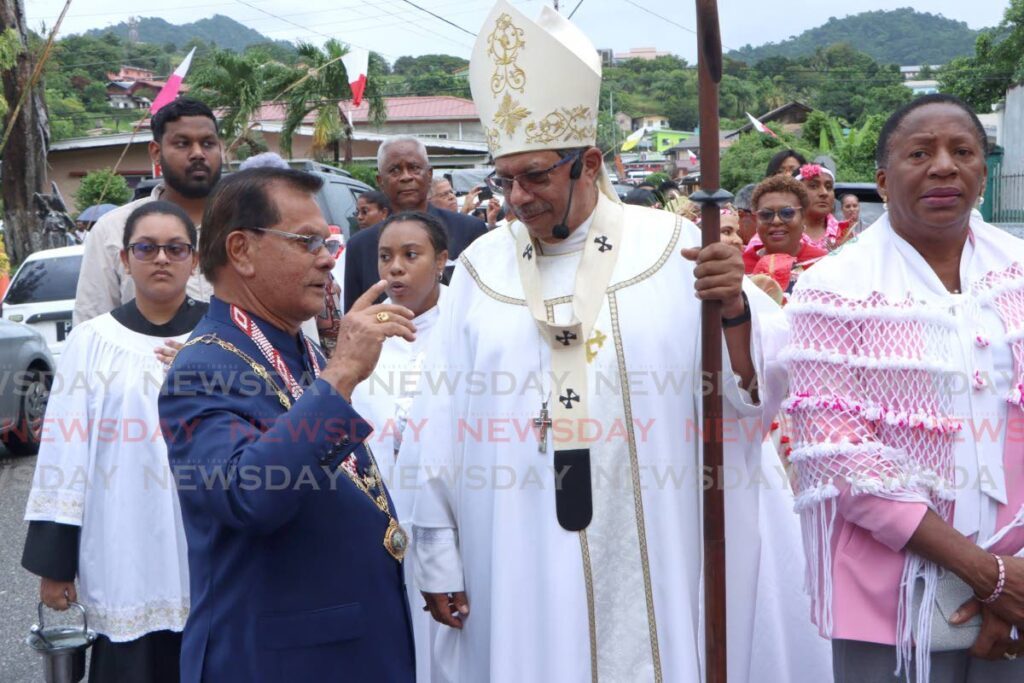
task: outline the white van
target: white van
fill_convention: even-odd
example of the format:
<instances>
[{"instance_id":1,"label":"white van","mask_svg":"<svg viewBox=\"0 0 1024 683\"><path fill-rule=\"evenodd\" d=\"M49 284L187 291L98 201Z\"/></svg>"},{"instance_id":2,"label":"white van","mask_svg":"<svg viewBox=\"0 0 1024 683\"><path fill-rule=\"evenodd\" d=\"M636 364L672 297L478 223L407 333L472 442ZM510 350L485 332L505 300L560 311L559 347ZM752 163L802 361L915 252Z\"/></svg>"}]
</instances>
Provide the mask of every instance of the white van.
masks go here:
<instances>
[{"instance_id":1,"label":"white van","mask_svg":"<svg viewBox=\"0 0 1024 683\"><path fill-rule=\"evenodd\" d=\"M59 355L72 326L72 316L84 245L65 247L40 251L32 254L21 264L11 281L0 308L0 316L10 321L29 325L41 333L51 353L55 356Z\"/></svg>"}]
</instances>

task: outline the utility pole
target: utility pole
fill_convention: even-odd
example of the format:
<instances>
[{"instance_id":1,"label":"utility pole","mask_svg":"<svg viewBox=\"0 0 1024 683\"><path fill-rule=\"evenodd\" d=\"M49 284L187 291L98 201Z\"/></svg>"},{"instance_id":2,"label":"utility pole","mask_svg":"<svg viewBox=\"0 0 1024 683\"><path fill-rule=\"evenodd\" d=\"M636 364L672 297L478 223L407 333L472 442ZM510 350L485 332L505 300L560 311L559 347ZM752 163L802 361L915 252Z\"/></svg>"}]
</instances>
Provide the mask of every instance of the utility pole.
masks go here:
<instances>
[{"instance_id":1,"label":"utility pole","mask_svg":"<svg viewBox=\"0 0 1024 683\"><path fill-rule=\"evenodd\" d=\"M613 124L612 135L613 133L613 149L618 152L617 134L618 126L614 105L614 91L609 88L610 112Z\"/></svg>"}]
</instances>

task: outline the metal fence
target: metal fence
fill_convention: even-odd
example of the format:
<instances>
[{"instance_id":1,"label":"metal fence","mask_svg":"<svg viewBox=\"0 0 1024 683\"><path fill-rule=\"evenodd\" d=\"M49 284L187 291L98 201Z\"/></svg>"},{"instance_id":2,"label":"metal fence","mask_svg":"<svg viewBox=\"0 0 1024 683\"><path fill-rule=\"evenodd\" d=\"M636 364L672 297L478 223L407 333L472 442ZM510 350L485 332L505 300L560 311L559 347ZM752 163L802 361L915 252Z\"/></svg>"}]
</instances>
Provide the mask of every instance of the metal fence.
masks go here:
<instances>
[{"instance_id":1,"label":"metal fence","mask_svg":"<svg viewBox=\"0 0 1024 683\"><path fill-rule=\"evenodd\" d=\"M999 174L995 180L991 197L993 203L992 212L992 222L999 223L1024 223L1024 173Z\"/></svg>"}]
</instances>

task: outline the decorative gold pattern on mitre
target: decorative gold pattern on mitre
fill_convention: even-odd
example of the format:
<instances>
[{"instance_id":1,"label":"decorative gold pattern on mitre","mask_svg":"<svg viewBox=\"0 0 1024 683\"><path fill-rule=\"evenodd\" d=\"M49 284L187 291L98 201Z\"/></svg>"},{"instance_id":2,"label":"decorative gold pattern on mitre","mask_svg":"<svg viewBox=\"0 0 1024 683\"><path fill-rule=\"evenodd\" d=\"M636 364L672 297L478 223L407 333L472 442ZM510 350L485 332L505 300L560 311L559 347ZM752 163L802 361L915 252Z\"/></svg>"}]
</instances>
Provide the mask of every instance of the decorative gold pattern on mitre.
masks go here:
<instances>
[{"instance_id":1,"label":"decorative gold pattern on mitre","mask_svg":"<svg viewBox=\"0 0 1024 683\"><path fill-rule=\"evenodd\" d=\"M527 142L546 144L558 141L563 142L576 141L585 143L593 140L596 135L596 126L590 107L581 106L570 108L561 108L557 109L538 121L531 122L526 128Z\"/></svg>"},{"instance_id":2,"label":"decorative gold pattern on mitre","mask_svg":"<svg viewBox=\"0 0 1024 683\"><path fill-rule=\"evenodd\" d=\"M607 338L603 333L596 329L595 329L591 338L586 341L586 360L589 365L598 356L598 350L603 347L603 345Z\"/></svg>"},{"instance_id":3,"label":"decorative gold pattern on mitre","mask_svg":"<svg viewBox=\"0 0 1024 683\"><path fill-rule=\"evenodd\" d=\"M485 133L487 140L487 144L493 155L493 153L501 149L501 132L496 128L485 127Z\"/></svg>"},{"instance_id":4,"label":"decorative gold pattern on mitre","mask_svg":"<svg viewBox=\"0 0 1024 683\"><path fill-rule=\"evenodd\" d=\"M516 63L519 51L525 46L524 31L512 23L512 18L506 13L502 13L495 22L495 29L488 37L488 50L487 54L493 57L496 67L490 82L492 94L496 97L503 91L507 89L515 90L522 93L525 86L526 74Z\"/></svg>"},{"instance_id":5,"label":"decorative gold pattern on mitre","mask_svg":"<svg viewBox=\"0 0 1024 683\"><path fill-rule=\"evenodd\" d=\"M506 92L500 105L493 117L493 121L501 127L508 136L513 136L520 123L532 113L520 104L517 100L513 100L510 94Z\"/></svg>"}]
</instances>

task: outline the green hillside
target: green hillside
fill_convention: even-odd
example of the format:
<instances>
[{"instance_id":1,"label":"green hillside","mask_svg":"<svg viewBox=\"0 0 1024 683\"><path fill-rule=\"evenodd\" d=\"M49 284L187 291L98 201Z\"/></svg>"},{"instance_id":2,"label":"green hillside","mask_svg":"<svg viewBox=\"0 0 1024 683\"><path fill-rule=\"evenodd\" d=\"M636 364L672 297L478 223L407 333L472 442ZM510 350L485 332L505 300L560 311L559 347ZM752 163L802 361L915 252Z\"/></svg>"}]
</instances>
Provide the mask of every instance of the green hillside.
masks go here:
<instances>
[{"instance_id":1,"label":"green hillside","mask_svg":"<svg viewBox=\"0 0 1024 683\"><path fill-rule=\"evenodd\" d=\"M228 17L219 14L187 24L176 25L159 18L151 17L140 18L137 26L139 42L157 45L172 44L176 47L181 47L193 39L198 39L206 43L212 43L223 49L240 52L250 45L272 43L291 49L291 44L284 41L274 41L258 32ZM126 21L115 25L100 29L91 29L85 35L96 37L112 33L123 39L127 39L129 34L129 25Z\"/></svg>"},{"instance_id":2,"label":"green hillside","mask_svg":"<svg viewBox=\"0 0 1024 683\"><path fill-rule=\"evenodd\" d=\"M832 17L823 25L806 31L785 41L753 47L749 45L729 53L729 57L752 64L770 57L798 58L814 54L818 49L841 43L847 43L883 64L917 65L924 64L944 64L955 57L973 55L975 42L978 32L971 29L963 22L951 20L936 14L917 12L909 7L885 11L871 11L839 18Z\"/></svg>"}]
</instances>

